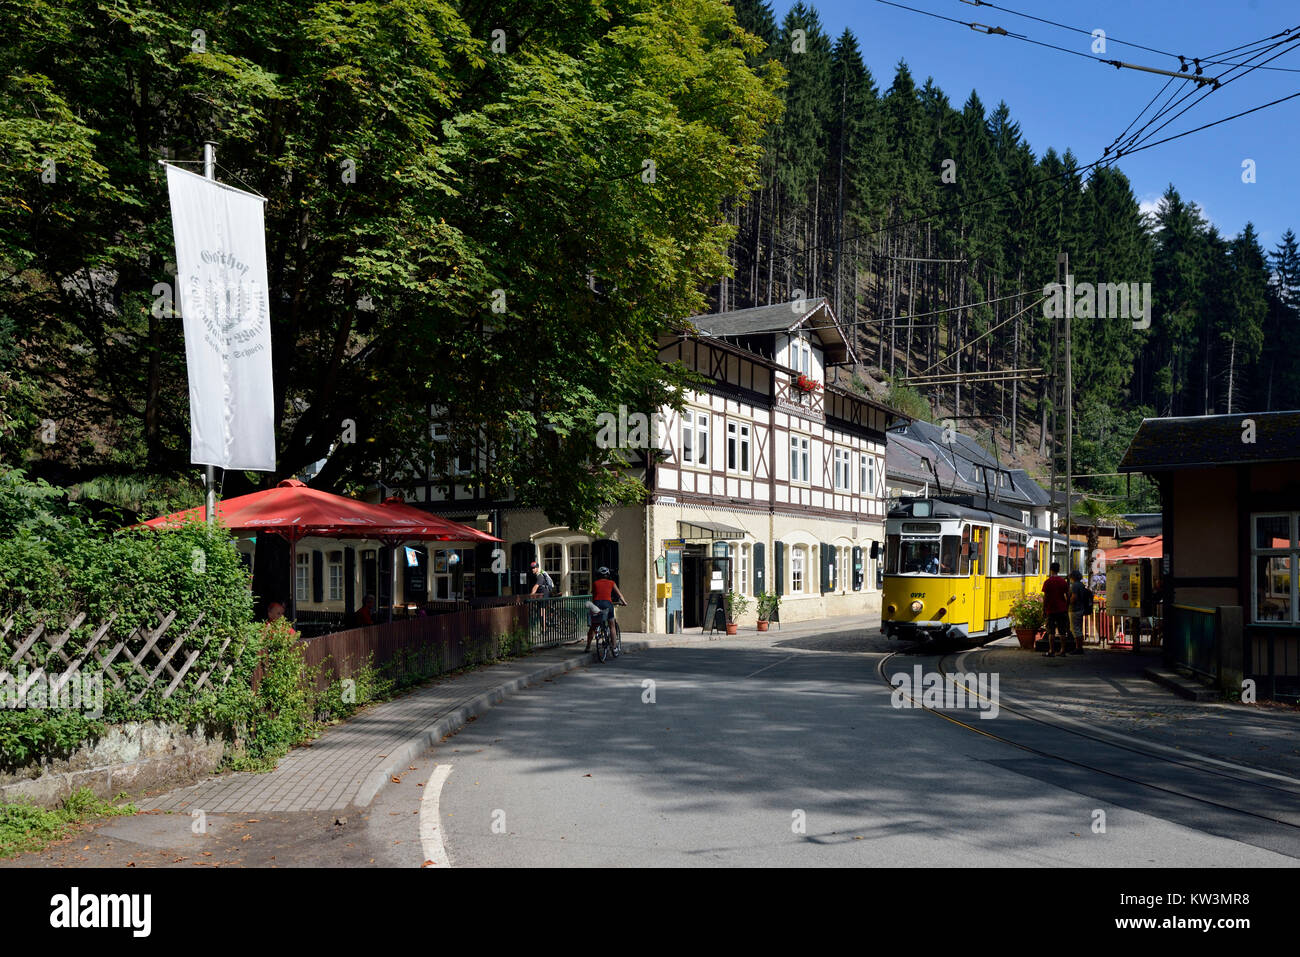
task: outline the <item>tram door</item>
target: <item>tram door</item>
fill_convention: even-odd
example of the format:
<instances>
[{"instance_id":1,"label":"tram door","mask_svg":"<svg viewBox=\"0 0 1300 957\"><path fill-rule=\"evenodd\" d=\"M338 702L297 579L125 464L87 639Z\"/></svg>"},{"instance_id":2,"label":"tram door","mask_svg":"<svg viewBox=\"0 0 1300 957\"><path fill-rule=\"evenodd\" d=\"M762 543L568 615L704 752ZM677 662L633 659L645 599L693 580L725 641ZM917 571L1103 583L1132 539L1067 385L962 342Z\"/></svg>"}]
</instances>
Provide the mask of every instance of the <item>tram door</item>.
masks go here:
<instances>
[{"instance_id":1,"label":"tram door","mask_svg":"<svg viewBox=\"0 0 1300 957\"><path fill-rule=\"evenodd\" d=\"M985 631L987 617L989 589L985 576L987 572L986 564L989 530L988 526L971 525L970 558L970 570L972 578L972 599L968 632L973 635Z\"/></svg>"}]
</instances>

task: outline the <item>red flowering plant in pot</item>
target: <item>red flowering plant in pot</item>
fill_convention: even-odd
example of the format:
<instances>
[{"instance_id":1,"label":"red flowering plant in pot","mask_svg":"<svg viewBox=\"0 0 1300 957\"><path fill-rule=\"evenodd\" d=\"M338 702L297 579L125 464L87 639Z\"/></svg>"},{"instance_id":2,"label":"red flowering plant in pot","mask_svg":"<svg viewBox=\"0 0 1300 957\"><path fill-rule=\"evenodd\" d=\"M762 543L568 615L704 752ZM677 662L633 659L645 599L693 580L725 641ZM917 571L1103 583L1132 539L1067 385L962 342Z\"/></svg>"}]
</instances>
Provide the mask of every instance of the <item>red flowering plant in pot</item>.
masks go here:
<instances>
[{"instance_id":1,"label":"red flowering plant in pot","mask_svg":"<svg viewBox=\"0 0 1300 957\"><path fill-rule=\"evenodd\" d=\"M795 379L793 384L798 389L806 393L813 393L819 391L823 388L823 384L801 372Z\"/></svg>"},{"instance_id":2,"label":"red flowering plant in pot","mask_svg":"<svg viewBox=\"0 0 1300 957\"><path fill-rule=\"evenodd\" d=\"M1045 621L1044 600L1041 594L1025 594L1012 601L1008 612L1021 649L1033 650L1038 634Z\"/></svg>"}]
</instances>

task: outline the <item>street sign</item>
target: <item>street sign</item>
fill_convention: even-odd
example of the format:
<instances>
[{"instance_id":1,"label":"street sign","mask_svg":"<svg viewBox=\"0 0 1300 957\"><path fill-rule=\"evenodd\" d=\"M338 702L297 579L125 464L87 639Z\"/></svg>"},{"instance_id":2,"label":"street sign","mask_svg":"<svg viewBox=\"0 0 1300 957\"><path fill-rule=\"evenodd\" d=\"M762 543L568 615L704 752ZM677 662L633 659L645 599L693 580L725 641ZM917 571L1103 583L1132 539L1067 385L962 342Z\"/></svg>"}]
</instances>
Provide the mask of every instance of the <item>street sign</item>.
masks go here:
<instances>
[{"instance_id":1,"label":"street sign","mask_svg":"<svg viewBox=\"0 0 1300 957\"><path fill-rule=\"evenodd\" d=\"M685 547L685 543L683 539L668 539L663 541L664 549L680 549Z\"/></svg>"}]
</instances>

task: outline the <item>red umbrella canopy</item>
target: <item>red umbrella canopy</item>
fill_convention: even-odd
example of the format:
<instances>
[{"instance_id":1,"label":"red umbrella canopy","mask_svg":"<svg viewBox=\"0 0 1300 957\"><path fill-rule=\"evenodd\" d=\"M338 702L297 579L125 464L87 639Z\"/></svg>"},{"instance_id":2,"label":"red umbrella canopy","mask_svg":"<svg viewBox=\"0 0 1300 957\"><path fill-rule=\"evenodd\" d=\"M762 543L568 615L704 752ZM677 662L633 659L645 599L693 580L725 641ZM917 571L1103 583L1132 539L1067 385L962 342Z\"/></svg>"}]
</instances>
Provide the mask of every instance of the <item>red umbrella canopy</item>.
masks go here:
<instances>
[{"instance_id":1,"label":"red umbrella canopy","mask_svg":"<svg viewBox=\"0 0 1300 957\"><path fill-rule=\"evenodd\" d=\"M1160 558L1163 554L1163 541L1161 535L1151 537L1141 537L1133 539L1121 546L1106 551L1106 559L1107 563L1124 560L1142 558Z\"/></svg>"},{"instance_id":2,"label":"red umbrella canopy","mask_svg":"<svg viewBox=\"0 0 1300 957\"><path fill-rule=\"evenodd\" d=\"M467 526L441 519L408 506L375 505L309 487L297 480L287 479L272 488L221 501L217 506L217 515L222 524L233 530L273 532L295 540L308 536L334 537L493 541L499 540ZM163 528L204 519L204 508L200 506L147 521L143 526Z\"/></svg>"}]
</instances>

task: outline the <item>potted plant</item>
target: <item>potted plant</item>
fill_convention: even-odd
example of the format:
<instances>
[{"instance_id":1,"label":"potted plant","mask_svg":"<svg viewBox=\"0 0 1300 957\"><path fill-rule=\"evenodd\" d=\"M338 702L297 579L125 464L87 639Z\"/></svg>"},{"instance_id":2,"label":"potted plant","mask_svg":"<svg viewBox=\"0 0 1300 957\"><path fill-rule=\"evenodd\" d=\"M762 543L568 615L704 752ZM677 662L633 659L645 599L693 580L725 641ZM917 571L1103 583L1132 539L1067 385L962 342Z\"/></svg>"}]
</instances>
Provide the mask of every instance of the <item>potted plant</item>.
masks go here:
<instances>
[{"instance_id":1,"label":"potted plant","mask_svg":"<svg viewBox=\"0 0 1300 957\"><path fill-rule=\"evenodd\" d=\"M1037 636L1045 621L1043 598L1042 594L1025 594L1012 601L1009 612L1011 620L1021 648L1030 650L1034 648Z\"/></svg>"},{"instance_id":2,"label":"potted plant","mask_svg":"<svg viewBox=\"0 0 1300 957\"><path fill-rule=\"evenodd\" d=\"M757 630L763 632L768 630L769 622L779 605L780 599L778 595L764 591L759 593L756 597L757 603Z\"/></svg>"},{"instance_id":3,"label":"potted plant","mask_svg":"<svg viewBox=\"0 0 1300 957\"><path fill-rule=\"evenodd\" d=\"M806 393L810 393L821 390L823 384L818 381L813 379L804 373L800 373L794 381L794 385L800 390Z\"/></svg>"},{"instance_id":4,"label":"potted plant","mask_svg":"<svg viewBox=\"0 0 1300 957\"><path fill-rule=\"evenodd\" d=\"M736 635L738 630L737 619L748 611L749 602L740 592L730 591L725 594L724 601L727 621L726 626L727 635Z\"/></svg>"}]
</instances>

